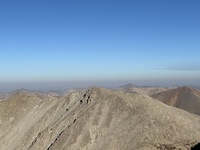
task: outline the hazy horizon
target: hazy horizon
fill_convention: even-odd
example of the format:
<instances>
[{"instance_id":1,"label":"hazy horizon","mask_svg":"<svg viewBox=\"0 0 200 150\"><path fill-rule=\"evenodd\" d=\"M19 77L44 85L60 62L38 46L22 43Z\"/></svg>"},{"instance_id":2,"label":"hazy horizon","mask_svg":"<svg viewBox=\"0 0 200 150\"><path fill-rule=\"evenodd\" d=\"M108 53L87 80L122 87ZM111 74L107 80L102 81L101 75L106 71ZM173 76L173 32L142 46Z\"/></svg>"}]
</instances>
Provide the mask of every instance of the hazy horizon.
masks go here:
<instances>
[{"instance_id":1,"label":"hazy horizon","mask_svg":"<svg viewBox=\"0 0 200 150\"><path fill-rule=\"evenodd\" d=\"M136 81L130 80L109 80L85 81L77 81L49 82L16 82L4 83L0 83L0 92L10 92L19 89L23 89L41 91L45 92L52 91L64 91L69 89L78 88L87 88L91 87L96 86L107 88L116 88L123 85L130 84L128 83L134 84L138 86L156 86L163 87L182 86L190 86L198 88L200 88L199 83L195 81L198 79L192 79L194 80L188 79L184 80L184 81L180 79L172 80L162 79L164 80L134 80Z\"/></svg>"},{"instance_id":2,"label":"hazy horizon","mask_svg":"<svg viewBox=\"0 0 200 150\"><path fill-rule=\"evenodd\" d=\"M39 1L4 1L0 2L0 16L1 20L0 29L0 50L1 54L0 65L0 89L8 90L21 88L36 89L59 89L71 87L101 86L110 87L114 87L128 83L134 83L139 85L156 86L186 85L193 86L199 86L200 76L200 18L199 1L189 1L183 0L171 1L149 0L137 1L93 1L89 0L83 1L55 1L51 0L47 1Z\"/></svg>"}]
</instances>

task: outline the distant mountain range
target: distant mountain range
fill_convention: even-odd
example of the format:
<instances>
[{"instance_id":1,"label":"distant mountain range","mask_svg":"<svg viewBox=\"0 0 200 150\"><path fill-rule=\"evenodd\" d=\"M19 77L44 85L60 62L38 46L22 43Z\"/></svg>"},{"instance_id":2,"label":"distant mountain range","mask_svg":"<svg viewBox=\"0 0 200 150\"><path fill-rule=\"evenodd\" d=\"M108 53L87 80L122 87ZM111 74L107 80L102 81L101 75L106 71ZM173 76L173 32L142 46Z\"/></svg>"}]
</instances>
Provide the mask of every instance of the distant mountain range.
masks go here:
<instances>
[{"instance_id":1,"label":"distant mountain range","mask_svg":"<svg viewBox=\"0 0 200 150\"><path fill-rule=\"evenodd\" d=\"M129 84L123 85L117 88L116 90L117 90L129 93L139 93L143 95L150 95L164 91L174 88L175 88L177 87L165 88L157 86L138 86L134 84L130 83Z\"/></svg>"},{"instance_id":2,"label":"distant mountain range","mask_svg":"<svg viewBox=\"0 0 200 150\"><path fill-rule=\"evenodd\" d=\"M0 101L0 150L18 150L22 149L33 150L73 150L77 149L86 150L127 150L132 149L137 150L153 150L198 149L200 140L200 118L199 116L177 108L169 106L151 97L137 93L129 93L118 90L112 90L95 87L86 91L82 90L73 91L63 96L57 96L21 90L13 93L4 100ZM174 94L174 90L181 94L186 95L182 98L194 98L193 94L198 97L199 91L188 87L184 87L165 91ZM168 94L166 94L169 99Z\"/></svg>"}]
</instances>

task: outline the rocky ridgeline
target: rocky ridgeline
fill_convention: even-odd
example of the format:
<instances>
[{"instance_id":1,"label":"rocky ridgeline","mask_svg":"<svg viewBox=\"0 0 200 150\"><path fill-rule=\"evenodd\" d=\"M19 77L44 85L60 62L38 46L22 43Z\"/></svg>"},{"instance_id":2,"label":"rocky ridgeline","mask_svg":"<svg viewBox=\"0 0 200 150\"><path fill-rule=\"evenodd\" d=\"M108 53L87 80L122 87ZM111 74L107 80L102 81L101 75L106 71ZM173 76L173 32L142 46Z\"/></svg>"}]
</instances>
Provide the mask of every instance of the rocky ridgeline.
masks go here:
<instances>
[{"instance_id":1,"label":"rocky ridgeline","mask_svg":"<svg viewBox=\"0 0 200 150\"><path fill-rule=\"evenodd\" d=\"M0 102L0 149L3 150L59 150L80 150L123 150L135 149L152 150L174 150L179 149L188 150L192 148L195 149L200 141L200 117L198 116L177 108L168 106L161 102L152 98L138 94L115 91L99 88L91 88L87 92L79 91L73 92L63 97L47 96L42 96L24 93L17 93L13 95L6 100Z\"/></svg>"}]
</instances>

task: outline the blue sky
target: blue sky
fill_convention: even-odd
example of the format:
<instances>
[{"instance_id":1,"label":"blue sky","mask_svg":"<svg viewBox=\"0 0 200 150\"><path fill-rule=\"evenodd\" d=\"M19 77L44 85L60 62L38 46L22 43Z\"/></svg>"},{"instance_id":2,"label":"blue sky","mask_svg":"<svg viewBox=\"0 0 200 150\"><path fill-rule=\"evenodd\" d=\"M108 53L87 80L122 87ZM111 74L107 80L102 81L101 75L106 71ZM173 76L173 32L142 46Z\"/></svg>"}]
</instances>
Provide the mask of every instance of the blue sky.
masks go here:
<instances>
[{"instance_id":1,"label":"blue sky","mask_svg":"<svg viewBox=\"0 0 200 150\"><path fill-rule=\"evenodd\" d=\"M175 84L177 79L179 83L190 80L197 84L200 78L200 2L197 0L190 1L182 0L150 0L126 0L122 1L112 0L103 0L99 1L93 0L76 0L72 1L62 0L44 0L20 1L9 0L0 2L0 71L0 83L31 82L51 82L74 81L109 81L113 80L140 81L160 81L165 80Z\"/></svg>"}]
</instances>

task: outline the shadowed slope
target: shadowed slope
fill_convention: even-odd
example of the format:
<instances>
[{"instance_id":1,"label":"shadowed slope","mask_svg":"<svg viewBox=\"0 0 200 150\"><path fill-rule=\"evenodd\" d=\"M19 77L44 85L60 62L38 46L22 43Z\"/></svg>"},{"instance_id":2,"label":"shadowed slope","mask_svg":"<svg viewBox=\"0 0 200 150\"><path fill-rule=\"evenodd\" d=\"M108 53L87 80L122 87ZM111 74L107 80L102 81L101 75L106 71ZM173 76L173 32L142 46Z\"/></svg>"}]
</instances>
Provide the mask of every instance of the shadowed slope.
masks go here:
<instances>
[{"instance_id":1,"label":"shadowed slope","mask_svg":"<svg viewBox=\"0 0 200 150\"><path fill-rule=\"evenodd\" d=\"M152 95L151 97L155 98L159 100L168 105L180 108L192 113L200 115L200 91L199 91L196 89L188 87L182 87L175 89L166 91L156 94Z\"/></svg>"},{"instance_id":2,"label":"shadowed slope","mask_svg":"<svg viewBox=\"0 0 200 150\"><path fill-rule=\"evenodd\" d=\"M0 149L5 150L23 149L36 150L73 150L103 150L114 150L145 149L151 150L162 149L189 149L200 141L200 118L185 111L168 106L160 102L145 96L114 91L98 88L92 88L85 93L81 92L75 92L59 99L52 98L42 99L29 98L29 102L27 106L23 106L27 110L25 114L21 113L20 119L16 119L16 123L11 126L10 131L3 135L5 127L0 125ZM8 125L14 123L10 121L10 116L17 118L18 115L14 113L7 118L2 119L3 122L8 122ZM12 99L10 102L21 101L21 99L27 99L27 97L22 96L19 100ZM4 104L0 103L0 107L6 107ZM5 115L3 111L1 117ZM9 110L5 113L9 114Z\"/></svg>"}]
</instances>

